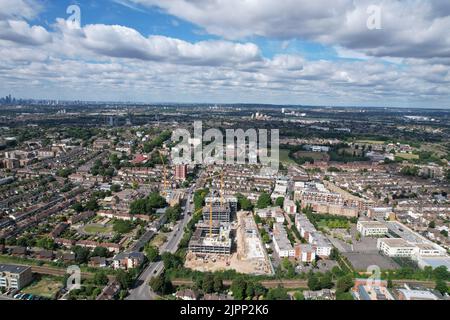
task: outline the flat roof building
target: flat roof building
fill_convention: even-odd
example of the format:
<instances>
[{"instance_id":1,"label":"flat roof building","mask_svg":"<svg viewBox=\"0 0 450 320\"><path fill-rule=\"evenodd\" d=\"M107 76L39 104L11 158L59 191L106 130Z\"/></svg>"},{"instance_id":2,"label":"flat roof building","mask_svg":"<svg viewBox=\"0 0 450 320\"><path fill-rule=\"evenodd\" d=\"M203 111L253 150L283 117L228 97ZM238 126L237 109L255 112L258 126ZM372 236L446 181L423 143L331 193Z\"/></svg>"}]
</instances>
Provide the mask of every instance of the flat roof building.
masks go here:
<instances>
[{"instance_id":1,"label":"flat roof building","mask_svg":"<svg viewBox=\"0 0 450 320\"><path fill-rule=\"evenodd\" d=\"M377 247L381 252L387 256L392 257L412 257L416 248L416 247L403 239L399 238L381 238L377 240Z\"/></svg>"},{"instance_id":2,"label":"flat roof building","mask_svg":"<svg viewBox=\"0 0 450 320\"><path fill-rule=\"evenodd\" d=\"M370 236L379 236L386 235L388 232L388 227L384 223L376 221L358 221L357 224L357 230L361 235L365 237Z\"/></svg>"},{"instance_id":3,"label":"flat roof building","mask_svg":"<svg viewBox=\"0 0 450 320\"><path fill-rule=\"evenodd\" d=\"M31 267L27 266L6 264L0 264L0 288L11 289L16 289L20 290L27 285L32 281L32 274Z\"/></svg>"}]
</instances>

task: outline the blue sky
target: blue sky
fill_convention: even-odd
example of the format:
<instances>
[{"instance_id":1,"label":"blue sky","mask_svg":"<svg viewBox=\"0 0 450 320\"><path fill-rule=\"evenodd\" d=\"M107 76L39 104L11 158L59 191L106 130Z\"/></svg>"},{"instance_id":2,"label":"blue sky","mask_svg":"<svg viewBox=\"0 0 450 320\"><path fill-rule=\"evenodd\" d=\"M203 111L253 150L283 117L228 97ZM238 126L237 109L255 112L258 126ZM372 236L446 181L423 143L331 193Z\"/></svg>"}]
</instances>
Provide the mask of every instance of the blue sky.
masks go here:
<instances>
[{"instance_id":1,"label":"blue sky","mask_svg":"<svg viewBox=\"0 0 450 320\"><path fill-rule=\"evenodd\" d=\"M31 0L0 0L0 52L3 56L0 95L11 94L19 97L65 99L106 100L232 103L238 102L327 105L352 105L449 107L450 87L450 6L434 0L400 1L339 0L330 7L330 1L282 0L275 2L268 0L252 1L224 0L85 0L71 1ZM66 8L74 3L81 9L81 26L75 30L68 24ZM367 14L374 3L380 11L373 15ZM379 24L379 28L368 28L369 18Z\"/></svg>"},{"instance_id":2,"label":"blue sky","mask_svg":"<svg viewBox=\"0 0 450 320\"><path fill-rule=\"evenodd\" d=\"M41 15L32 20L32 22L44 24L50 28L56 19L67 17L66 10L69 5L73 4L79 6L82 13L82 17L81 21L82 25L93 24L117 24L127 26L132 28L147 36L153 34L182 39L191 42L195 42L205 40L220 39L221 37L206 32L200 27L171 15L155 7L149 8L127 2L127 0L118 0L114 1L108 0L64 1L54 1L46 0L44 9ZM318 60L322 59L333 60L340 59L336 52L332 47L310 41L294 39L286 40L281 40L256 36L254 37L247 37L244 39L255 43L259 46L264 56L270 58L279 53L287 53L300 54L311 60Z\"/></svg>"}]
</instances>

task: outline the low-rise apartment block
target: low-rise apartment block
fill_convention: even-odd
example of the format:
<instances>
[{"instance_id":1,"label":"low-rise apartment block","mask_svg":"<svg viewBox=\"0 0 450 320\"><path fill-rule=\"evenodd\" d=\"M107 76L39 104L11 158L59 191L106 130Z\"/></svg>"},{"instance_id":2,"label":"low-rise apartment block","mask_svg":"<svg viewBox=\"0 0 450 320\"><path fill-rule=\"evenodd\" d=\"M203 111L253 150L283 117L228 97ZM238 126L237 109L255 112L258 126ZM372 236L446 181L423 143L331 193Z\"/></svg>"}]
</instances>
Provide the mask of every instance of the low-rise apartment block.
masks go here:
<instances>
[{"instance_id":1,"label":"low-rise apartment block","mask_svg":"<svg viewBox=\"0 0 450 320\"><path fill-rule=\"evenodd\" d=\"M20 290L21 289L32 281L32 274L31 267L27 266L17 265L4 264L0 264L0 288L11 289L16 289Z\"/></svg>"}]
</instances>

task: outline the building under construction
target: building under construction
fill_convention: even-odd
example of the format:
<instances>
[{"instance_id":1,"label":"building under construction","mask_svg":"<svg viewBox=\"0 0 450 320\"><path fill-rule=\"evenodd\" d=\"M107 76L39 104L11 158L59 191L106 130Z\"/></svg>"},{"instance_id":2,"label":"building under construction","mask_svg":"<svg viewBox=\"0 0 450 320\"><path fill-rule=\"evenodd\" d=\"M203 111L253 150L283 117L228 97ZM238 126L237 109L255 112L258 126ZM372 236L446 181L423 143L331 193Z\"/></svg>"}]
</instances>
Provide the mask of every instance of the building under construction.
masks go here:
<instances>
[{"instance_id":1,"label":"building under construction","mask_svg":"<svg viewBox=\"0 0 450 320\"><path fill-rule=\"evenodd\" d=\"M211 228L203 224L199 224L191 239L189 243L189 251L198 254L223 254L230 255L231 251L232 241L230 235L231 229L229 223L221 223Z\"/></svg>"},{"instance_id":2,"label":"building under construction","mask_svg":"<svg viewBox=\"0 0 450 320\"><path fill-rule=\"evenodd\" d=\"M205 202L206 206L209 206L211 202L214 204L228 204L232 215L235 215L237 211L237 207L238 201L236 197L235 196L227 195L222 195L222 196L218 194L213 192L211 195L205 198Z\"/></svg>"},{"instance_id":3,"label":"building under construction","mask_svg":"<svg viewBox=\"0 0 450 320\"><path fill-rule=\"evenodd\" d=\"M225 222L227 223L231 221L231 207L229 203L225 203L222 205L219 203L213 203L204 207L202 212L203 214L203 219L205 222L208 221L213 220L211 221Z\"/></svg>"}]
</instances>

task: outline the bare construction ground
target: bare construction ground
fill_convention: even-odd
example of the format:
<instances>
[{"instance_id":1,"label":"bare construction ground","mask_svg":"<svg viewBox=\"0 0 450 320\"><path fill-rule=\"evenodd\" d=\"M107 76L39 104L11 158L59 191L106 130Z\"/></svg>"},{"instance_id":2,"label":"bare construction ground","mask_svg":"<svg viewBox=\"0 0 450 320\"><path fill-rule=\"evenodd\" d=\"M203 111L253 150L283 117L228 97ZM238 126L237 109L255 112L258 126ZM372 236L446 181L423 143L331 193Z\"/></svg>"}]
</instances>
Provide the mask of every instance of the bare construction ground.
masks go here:
<instances>
[{"instance_id":1,"label":"bare construction ground","mask_svg":"<svg viewBox=\"0 0 450 320\"><path fill-rule=\"evenodd\" d=\"M237 244L237 250L229 256L225 255L197 255L189 252L186 258L185 267L200 271L211 271L228 270L233 269L240 273L261 275L268 274L272 274L272 268L263 244L260 237L256 224L251 213L242 211L237 213L238 221L236 232Z\"/></svg>"}]
</instances>

